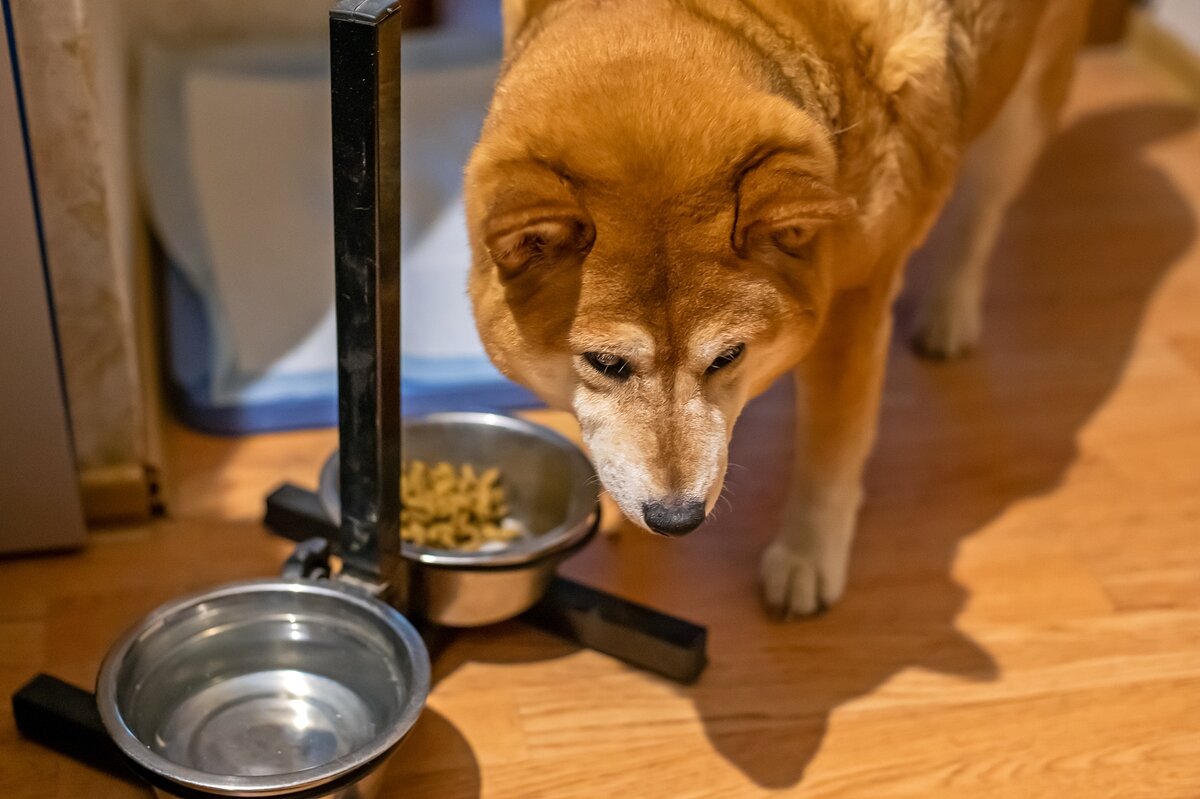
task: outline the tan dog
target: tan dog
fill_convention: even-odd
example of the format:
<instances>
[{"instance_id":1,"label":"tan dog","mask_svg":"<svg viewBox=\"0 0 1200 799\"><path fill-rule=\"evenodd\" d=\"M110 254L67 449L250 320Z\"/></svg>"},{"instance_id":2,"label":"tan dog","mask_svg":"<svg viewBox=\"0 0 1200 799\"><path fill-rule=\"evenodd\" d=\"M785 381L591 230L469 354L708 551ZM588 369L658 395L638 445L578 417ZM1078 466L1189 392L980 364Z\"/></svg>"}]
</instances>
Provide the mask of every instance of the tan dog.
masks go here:
<instances>
[{"instance_id":1,"label":"tan dog","mask_svg":"<svg viewBox=\"0 0 1200 799\"><path fill-rule=\"evenodd\" d=\"M873 438L895 297L906 258L924 237L960 179L947 213L953 258L926 304L916 341L928 353L949 357L971 348L979 336L983 273L1001 217L1017 193L1055 121L1086 20L1087 0L505 0L506 60L487 122L467 170L467 212L475 258L469 285L481 338L497 367L557 407L574 410L606 489L632 521L664 534L683 534L701 524L722 491L728 439L743 405L789 369L800 379L797 460L782 530L762 559L766 602L785 614L808 614L840 598L861 492L861 473Z\"/></svg>"}]
</instances>

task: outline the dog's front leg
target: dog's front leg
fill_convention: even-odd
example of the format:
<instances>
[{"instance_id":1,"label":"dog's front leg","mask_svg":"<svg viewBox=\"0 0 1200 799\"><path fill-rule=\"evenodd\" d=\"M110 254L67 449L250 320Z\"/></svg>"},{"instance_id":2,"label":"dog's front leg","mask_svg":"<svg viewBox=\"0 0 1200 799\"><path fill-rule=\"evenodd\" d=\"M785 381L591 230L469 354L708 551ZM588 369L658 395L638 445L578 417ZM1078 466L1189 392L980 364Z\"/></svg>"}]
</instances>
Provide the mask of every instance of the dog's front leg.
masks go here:
<instances>
[{"instance_id":1,"label":"dog's front leg","mask_svg":"<svg viewBox=\"0 0 1200 799\"><path fill-rule=\"evenodd\" d=\"M811 614L837 601L844 592L849 553L862 496L862 471L874 439L891 327L891 291L862 289L842 294L833 302L825 325L812 351L795 371L797 382L796 448L791 487L782 518L782 531L764 553L761 566L766 605L784 617Z\"/></svg>"}]
</instances>

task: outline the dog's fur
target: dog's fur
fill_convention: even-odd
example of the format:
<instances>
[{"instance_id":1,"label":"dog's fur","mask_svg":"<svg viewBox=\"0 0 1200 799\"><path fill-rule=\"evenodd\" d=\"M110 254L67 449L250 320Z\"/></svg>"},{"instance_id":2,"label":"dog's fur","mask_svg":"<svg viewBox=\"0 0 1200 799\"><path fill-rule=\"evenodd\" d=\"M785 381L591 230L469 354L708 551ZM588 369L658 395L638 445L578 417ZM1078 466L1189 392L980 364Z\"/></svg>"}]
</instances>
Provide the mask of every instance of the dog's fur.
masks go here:
<instances>
[{"instance_id":1,"label":"dog's fur","mask_svg":"<svg viewBox=\"0 0 1200 799\"><path fill-rule=\"evenodd\" d=\"M789 369L800 379L797 460L782 530L761 561L766 602L783 614L809 614L841 596L861 489L861 472L873 438L894 300L905 261L945 206L951 257L921 316L916 342L927 353L949 357L973 347L978 337L983 273L1001 218L1029 171L1062 103L1086 19L1088 0L505 0L506 59L489 115L467 171L466 201L474 261L469 285L480 335L496 366L555 406L575 411L606 489L633 522L654 528L649 507L712 509L723 485L728 438L744 404Z\"/></svg>"}]
</instances>

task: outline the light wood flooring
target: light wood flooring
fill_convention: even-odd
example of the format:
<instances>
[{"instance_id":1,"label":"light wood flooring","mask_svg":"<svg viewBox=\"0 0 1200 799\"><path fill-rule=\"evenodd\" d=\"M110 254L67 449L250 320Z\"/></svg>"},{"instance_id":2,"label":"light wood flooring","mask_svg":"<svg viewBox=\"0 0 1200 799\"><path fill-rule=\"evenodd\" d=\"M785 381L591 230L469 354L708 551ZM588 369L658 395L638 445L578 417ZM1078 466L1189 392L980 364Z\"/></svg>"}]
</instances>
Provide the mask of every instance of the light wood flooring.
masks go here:
<instances>
[{"instance_id":1,"label":"light wood flooring","mask_svg":"<svg viewBox=\"0 0 1200 799\"><path fill-rule=\"evenodd\" d=\"M721 797L1197 799L1200 795L1200 245L1200 118L1163 76L1121 51L1087 54L1064 127L1007 225L995 260L985 339L975 358L950 364L923 363L904 346L912 303L902 300L878 446L845 601L818 619L788 624L770 621L759 606L755 579L759 552L774 531L790 444L789 389L781 386L754 404L739 425L732 450L731 508L686 540L665 541L619 526L564 567L569 575L710 626L711 665L698 684L684 689L514 623L463 636L439 659L429 708L388 780L384 799L568 799ZM83 554L0 560L0 692L6 696L39 669L88 686L109 642L144 611L186 590L275 571L287 549L258 526L262 495L284 478L310 485L335 440L331 430L222 441L176 430L172 437L172 519L134 528L97 532ZM0 708L0 798L5 799L132 799L145 794L18 740L6 702ZM569 431L567 419L539 416Z\"/></svg>"}]
</instances>

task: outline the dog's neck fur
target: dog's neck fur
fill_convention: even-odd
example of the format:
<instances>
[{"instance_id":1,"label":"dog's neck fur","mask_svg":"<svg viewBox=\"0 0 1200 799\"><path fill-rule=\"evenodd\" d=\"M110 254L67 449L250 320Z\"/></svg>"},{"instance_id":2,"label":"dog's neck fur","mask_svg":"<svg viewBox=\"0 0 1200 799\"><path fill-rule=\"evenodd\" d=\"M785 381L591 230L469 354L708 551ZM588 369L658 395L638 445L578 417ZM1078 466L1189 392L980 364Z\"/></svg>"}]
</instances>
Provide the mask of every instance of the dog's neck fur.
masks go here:
<instances>
[{"instance_id":1,"label":"dog's neck fur","mask_svg":"<svg viewBox=\"0 0 1200 799\"><path fill-rule=\"evenodd\" d=\"M886 215L903 197L870 195L874 186L911 187L913 196L921 193L917 184L945 183L956 167L965 137L962 131L945 131L940 126L964 116L956 112L970 91L971 76L957 66L957 53L970 46L948 0L761 0L657 0L662 4L685 12L696 26L707 27L753 58L763 75L764 88L793 104L824 129L842 164L838 189L858 199L866 224L897 224ZM512 64L539 36L576 37L589 34L579 20L593 18L599 26L652 0L506 0L511 36L507 48L507 64ZM874 152L875 161L844 155ZM897 180L880 181L881 172L894 173ZM663 47L671 47L671 39L663 37Z\"/></svg>"},{"instance_id":2,"label":"dog's neck fur","mask_svg":"<svg viewBox=\"0 0 1200 799\"><path fill-rule=\"evenodd\" d=\"M774 92L809 110L833 132L839 129L841 109L840 89L828 60L822 57L818 40L807 34L801 39L760 10L737 0L668 0L673 4L687 11L698 21L750 46L770 71L771 87ZM553 22L554 17L565 7L574 3L595 5L597 14L621 14L621 0L602 2L591 0L506 0L506 15L517 16L507 21L506 66L511 63ZM640 4L646 0L632 0Z\"/></svg>"},{"instance_id":3,"label":"dog's neck fur","mask_svg":"<svg viewBox=\"0 0 1200 799\"><path fill-rule=\"evenodd\" d=\"M770 73L772 90L803 108L824 125L832 137L842 126L842 89L809 24L794 26L788 32L761 10L743 3L717 0L676 0L680 5L690 11L698 20L722 30L752 47Z\"/></svg>"},{"instance_id":4,"label":"dog's neck fur","mask_svg":"<svg viewBox=\"0 0 1200 799\"><path fill-rule=\"evenodd\" d=\"M772 88L829 125L832 132L852 123L845 102L848 92L872 90L893 95L913 81L942 83L947 103L963 103L974 77L967 71L965 52L973 47L969 35L973 14L958 7L978 5L980 0L801 0L664 0L668 4L686 11L697 21L711 26L752 48L772 74ZM600 25L606 17L628 13L622 6L644 5L646 0L505 0L507 55L510 63L568 6L588 6Z\"/></svg>"}]
</instances>

